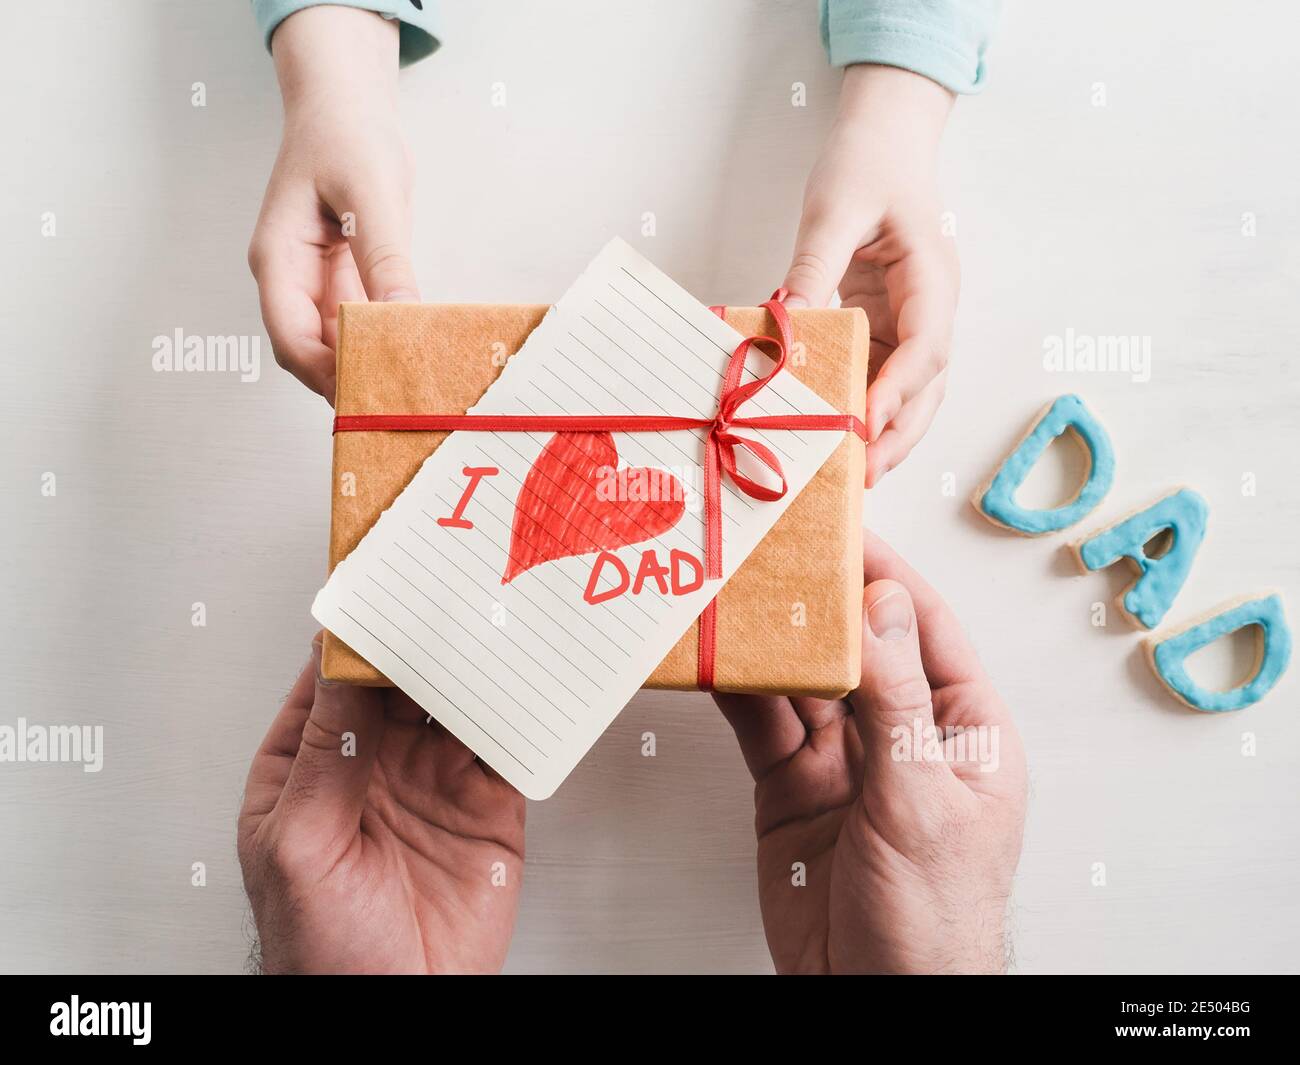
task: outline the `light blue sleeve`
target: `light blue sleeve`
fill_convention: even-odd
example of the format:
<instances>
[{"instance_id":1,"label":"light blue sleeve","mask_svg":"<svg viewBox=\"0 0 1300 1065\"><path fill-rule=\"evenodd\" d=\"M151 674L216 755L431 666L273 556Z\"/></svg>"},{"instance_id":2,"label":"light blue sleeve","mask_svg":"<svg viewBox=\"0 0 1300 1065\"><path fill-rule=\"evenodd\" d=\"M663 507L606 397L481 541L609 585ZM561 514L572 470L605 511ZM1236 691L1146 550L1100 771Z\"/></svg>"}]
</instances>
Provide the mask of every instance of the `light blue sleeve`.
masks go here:
<instances>
[{"instance_id":1,"label":"light blue sleeve","mask_svg":"<svg viewBox=\"0 0 1300 1065\"><path fill-rule=\"evenodd\" d=\"M400 20L400 63L404 66L426 57L437 49L442 39L438 16L438 0L252 0L252 7L269 51L274 30L284 19L302 9L321 3L352 7L376 12L387 18Z\"/></svg>"},{"instance_id":2,"label":"light blue sleeve","mask_svg":"<svg viewBox=\"0 0 1300 1065\"><path fill-rule=\"evenodd\" d=\"M966 94L979 92L985 81L984 54L999 16L1000 0L821 0L821 30L823 42L832 66L869 63L900 67L928 77L954 92Z\"/></svg>"}]
</instances>

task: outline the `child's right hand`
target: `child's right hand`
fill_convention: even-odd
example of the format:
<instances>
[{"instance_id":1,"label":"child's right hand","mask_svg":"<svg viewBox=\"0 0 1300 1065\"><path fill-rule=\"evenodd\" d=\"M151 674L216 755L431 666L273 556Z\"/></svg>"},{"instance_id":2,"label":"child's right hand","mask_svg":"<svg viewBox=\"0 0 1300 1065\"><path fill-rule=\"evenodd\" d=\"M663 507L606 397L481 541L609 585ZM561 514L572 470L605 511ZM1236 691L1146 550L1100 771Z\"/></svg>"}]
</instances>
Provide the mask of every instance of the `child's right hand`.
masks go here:
<instances>
[{"instance_id":1,"label":"child's right hand","mask_svg":"<svg viewBox=\"0 0 1300 1065\"><path fill-rule=\"evenodd\" d=\"M397 118L398 24L369 11L333 6L316 6L292 14L275 31L272 48L285 108L283 139L249 249L249 264L258 285L263 319L278 363L332 403L334 398L337 308L340 301L419 299L410 253L412 164Z\"/></svg>"},{"instance_id":2,"label":"child's right hand","mask_svg":"<svg viewBox=\"0 0 1300 1065\"><path fill-rule=\"evenodd\" d=\"M871 380L866 399L866 423L869 441L866 483L870 488L906 457L928 428L943 398L948 355L960 281L955 242L942 231L935 175L936 148L953 98L949 91L925 77L893 67L857 64L846 69L838 118L808 180L792 264L783 285L791 292L786 306L825 306L838 288L842 305L864 307L871 326Z\"/></svg>"}]
</instances>

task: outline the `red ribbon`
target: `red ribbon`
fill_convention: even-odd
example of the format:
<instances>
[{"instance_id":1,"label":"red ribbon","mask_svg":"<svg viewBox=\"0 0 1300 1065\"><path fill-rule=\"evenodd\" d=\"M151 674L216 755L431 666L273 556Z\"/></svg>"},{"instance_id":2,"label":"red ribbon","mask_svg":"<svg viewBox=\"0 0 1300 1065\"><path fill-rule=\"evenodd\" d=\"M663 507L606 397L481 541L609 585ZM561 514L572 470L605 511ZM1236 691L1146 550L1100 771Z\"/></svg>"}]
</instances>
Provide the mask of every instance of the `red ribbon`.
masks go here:
<instances>
[{"instance_id":1,"label":"red ribbon","mask_svg":"<svg viewBox=\"0 0 1300 1065\"><path fill-rule=\"evenodd\" d=\"M739 407L762 391L784 367L793 341L789 317L783 303L787 293L783 287L763 304L777 324L778 337L758 335L743 338L730 356L723 382L717 415L713 419L651 415L511 415L501 414L419 415L338 415L334 420L334 432L364 431L601 432L654 432L707 428L704 469L705 576L710 579L722 578L722 517L721 486L723 473L745 494L760 501L776 501L785 496L788 486L779 459L764 443L736 434L737 428L852 432L866 442L866 428L862 421L852 414L736 417ZM716 597L701 614L697 675L700 689L712 690L716 652ZM747 384L740 384L750 347L766 343L777 350L771 372ZM738 470L737 449L743 449L781 481L779 490L755 480ZM713 310L722 318L722 307Z\"/></svg>"}]
</instances>

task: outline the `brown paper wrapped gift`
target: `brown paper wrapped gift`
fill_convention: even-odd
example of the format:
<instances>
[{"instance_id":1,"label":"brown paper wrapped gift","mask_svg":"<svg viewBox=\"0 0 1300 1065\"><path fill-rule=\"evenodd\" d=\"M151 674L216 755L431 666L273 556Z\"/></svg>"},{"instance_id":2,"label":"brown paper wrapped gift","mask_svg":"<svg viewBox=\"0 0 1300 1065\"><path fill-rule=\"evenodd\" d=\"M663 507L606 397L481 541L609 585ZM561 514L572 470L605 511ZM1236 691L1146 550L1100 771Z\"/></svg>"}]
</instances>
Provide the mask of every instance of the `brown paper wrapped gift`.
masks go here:
<instances>
[{"instance_id":1,"label":"brown paper wrapped gift","mask_svg":"<svg viewBox=\"0 0 1300 1065\"><path fill-rule=\"evenodd\" d=\"M717 690L840 697L859 680L862 594L861 508L866 449L860 438L847 432L830 458L722 589L717 600L717 648L714 685ZM339 307L337 414L460 414L475 405L549 309L543 305L423 305L404 303L363 303ZM330 569L347 556L449 433L412 431L362 431L334 435ZM858 309L793 310L796 355L786 367L841 412L863 418L868 358L868 324ZM697 685L697 621L645 682L651 689L694 690ZM388 683L376 669L329 632L324 643L322 671L326 679L373 685ZM763 308L726 308L725 320L743 335L774 333L773 324Z\"/></svg>"}]
</instances>

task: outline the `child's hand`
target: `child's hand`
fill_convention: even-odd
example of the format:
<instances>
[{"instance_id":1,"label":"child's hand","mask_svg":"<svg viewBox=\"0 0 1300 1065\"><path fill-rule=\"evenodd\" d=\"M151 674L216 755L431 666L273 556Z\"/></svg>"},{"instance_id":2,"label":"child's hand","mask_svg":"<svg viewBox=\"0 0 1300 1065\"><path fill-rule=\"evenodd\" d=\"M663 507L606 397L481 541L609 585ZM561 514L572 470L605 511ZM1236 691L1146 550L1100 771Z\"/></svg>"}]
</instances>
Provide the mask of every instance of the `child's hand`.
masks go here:
<instances>
[{"instance_id":1,"label":"child's hand","mask_svg":"<svg viewBox=\"0 0 1300 1065\"><path fill-rule=\"evenodd\" d=\"M317 5L294 13L277 28L272 45L285 108L283 139L249 250L249 264L258 283L263 319L278 362L332 403L334 394L337 308L340 301L419 299L410 256L412 163L396 118L399 25L367 10Z\"/></svg>"},{"instance_id":2,"label":"child's hand","mask_svg":"<svg viewBox=\"0 0 1300 1065\"><path fill-rule=\"evenodd\" d=\"M821 156L809 176L793 261L784 284L791 294L786 306L825 306L838 287L843 306L863 306L871 325L872 380L867 393L866 423L869 439L866 484L871 487L907 456L931 423L944 394L947 362L959 287L959 269L954 241L943 234L935 178L935 152L953 98L947 90L923 76L889 66L850 66L845 73L839 114Z\"/></svg>"}]
</instances>

